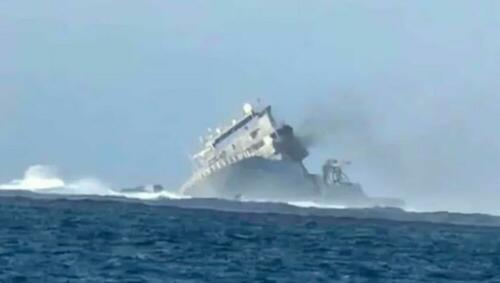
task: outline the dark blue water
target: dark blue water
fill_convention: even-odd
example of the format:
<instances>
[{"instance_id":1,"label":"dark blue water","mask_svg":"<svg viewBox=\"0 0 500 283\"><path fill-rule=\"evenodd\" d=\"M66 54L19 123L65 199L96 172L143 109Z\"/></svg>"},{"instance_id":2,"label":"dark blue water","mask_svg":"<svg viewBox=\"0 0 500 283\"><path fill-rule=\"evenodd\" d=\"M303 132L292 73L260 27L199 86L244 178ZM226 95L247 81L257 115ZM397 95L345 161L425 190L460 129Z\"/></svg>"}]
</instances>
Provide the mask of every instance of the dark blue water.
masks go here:
<instances>
[{"instance_id":1,"label":"dark blue water","mask_svg":"<svg viewBox=\"0 0 500 283\"><path fill-rule=\"evenodd\" d=\"M207 210L195 210L130 203L95 201L34 200L9 198L0 200L0 282L500 282L500 228L495 228L373 220L359 220L344 218L223 212Z\"/></svg>"}]
</instances>

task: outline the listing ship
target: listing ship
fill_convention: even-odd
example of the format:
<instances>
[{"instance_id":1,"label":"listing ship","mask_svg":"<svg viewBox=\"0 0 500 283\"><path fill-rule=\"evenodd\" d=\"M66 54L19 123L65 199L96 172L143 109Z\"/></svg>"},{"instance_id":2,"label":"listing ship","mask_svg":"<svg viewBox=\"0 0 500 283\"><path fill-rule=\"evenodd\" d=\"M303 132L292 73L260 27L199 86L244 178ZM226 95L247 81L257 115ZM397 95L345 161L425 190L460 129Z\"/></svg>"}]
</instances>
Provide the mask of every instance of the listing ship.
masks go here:
<instances>
[{"instance_id":1,"label":"listing ship","mask_svg":"<svg viewBox=\"0 0 500 283\"><path fill-rule=\"evenodd\" d=\"M360 184L351 182L344 172L344 166L348 164L335 159L327 159L322 168L322 174L311 174L303 164L304 159L309 155L308 150L294 133L293 128L287 124L277 122L273 116L271 106L266 106L256 109L250 104L245 104L243 108L243 115L240 119L234 120L228 127L210 130L208 135L200 139L203 145L202 149L192 157L195 169L193 175L181 188L181 193L194 197L245 200L258 200L286 202L293 201L309 201L320 204L342 205L352 207L386 206L395 207L403 207L403 201L396 199L368 197L363 191Z\"/></svg>"}]
</instances>

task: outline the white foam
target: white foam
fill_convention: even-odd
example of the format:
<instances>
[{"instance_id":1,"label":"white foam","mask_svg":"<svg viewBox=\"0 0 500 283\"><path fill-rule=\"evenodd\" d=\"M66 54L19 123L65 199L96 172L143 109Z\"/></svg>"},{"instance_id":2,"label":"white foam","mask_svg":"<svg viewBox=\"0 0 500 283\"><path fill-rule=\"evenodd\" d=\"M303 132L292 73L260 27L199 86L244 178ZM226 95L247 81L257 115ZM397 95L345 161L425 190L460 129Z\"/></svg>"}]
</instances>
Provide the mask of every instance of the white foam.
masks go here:
<instances>
[{"instance_id":1,"label":"white foam","mask_svg":"<svg viewBox=\"0 0 500 283\"><path fill-rule=\"evenodd\" d=\"M340 205L336 205L320 204L315 202L309 201L295 201L293 202L288 202L288 204L299 207L310 208L317 208L336 209L344 209L348 207Z\"/></svg>"},{"instance_id":2,"label":"white foam","mask_svg":"<svg viewBox=\"0 0 500 283\"><path fill-rule=\"evenodd\" d=\"M23 179L14 180L6 184L0 185L0 189L7 190L29 190L33 191L40 190L55 188L61 188L66 186L65 182L61 179L57 177L57 171L55 167L42 165L35 165L28 168L25 173Z\"/></svg>"},{"instance_id":3,"label":"white foam","mask_svg":"<svg viewBox=\"0 0 500 283\"><path fill-rule=\"evenodd\" d=\"M5 184L0 184L0 190L20 190L33 191L39 193L78 195L111 196L119 196L138 199L151 200L162 198L179 199L189 197L182 195L167 191L155 192L152 190L143 192L131 193L125 193L113 190L110 185L96 178L85 178L74 181L66 181L59 175L56 167L47 165L36 165L28 167L22 179L16 179Z\"/></svg>"},{"instance_id":4,"label":"white foam","mask_svg":"<svg viewBox=\"0 0 500 283\"><path fill-rule=\"evenodd\" d=\"M111 186L97 179L93 178L84 178L86 179L81 179L74 182L69 183L66 188L61 192L66 193L79 194L88 195L96 195L100 196L113 195L113 190L109 187Z\"/></svg>"},{"instance_id":5,"label":"white foam","mask_svg":"<svg viewBox=\"0 0 500 283\"><path fill-rule=\"evenodd\" d=\"M160 192L147 192L127 193L115 192L115 195L121 196L129 198L133 198L147 200L151 200L164 198L173 199L182 199L191 198L188 196L184 195L166 191L162 191Z\"/></svg>"},{"instance_id":6,"label":"white foam","mask_svg":"<svg viewBox=\"0 0 500 283\"><path fill-rule=\"evenodd\" d=\"M279 203L285 203L293 206L307 208L322 208L329 209L327 208L334 209L343 209L348 207L346 206L330 204L318 203L311 201L288 201L290 202L272 200L258 199L243 199L240 201L247 202L251 202L274 203L278 202Z\"/></svg>"}]
</instances>

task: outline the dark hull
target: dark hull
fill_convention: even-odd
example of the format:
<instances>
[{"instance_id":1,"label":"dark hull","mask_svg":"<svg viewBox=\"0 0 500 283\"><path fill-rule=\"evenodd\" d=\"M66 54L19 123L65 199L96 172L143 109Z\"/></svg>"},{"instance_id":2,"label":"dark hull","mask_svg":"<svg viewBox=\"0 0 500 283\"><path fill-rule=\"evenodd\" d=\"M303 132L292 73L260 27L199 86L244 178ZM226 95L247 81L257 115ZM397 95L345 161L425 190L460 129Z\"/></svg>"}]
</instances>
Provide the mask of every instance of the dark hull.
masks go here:
<instances>
[{"instance_id":1,"label":"dark hull","mask_svg":"<svg viewBox=\"0 0 500 283\"><path fill-rule=\"evenodd\" d=\"M206 177L184 189L184 193L193 197L232 199L258 200L288 202L297 201L310 201L320 204L342 205L354 207L379 206L395 206L400 207L401 203L396 200L390 200L370 198L366 196L358 184L341 184L327 187L322 182L321 178L307 172L301 163L285 161L277 161L254 157L239 162L222 169L208 177Z\"/></svg>"}]
</instances>

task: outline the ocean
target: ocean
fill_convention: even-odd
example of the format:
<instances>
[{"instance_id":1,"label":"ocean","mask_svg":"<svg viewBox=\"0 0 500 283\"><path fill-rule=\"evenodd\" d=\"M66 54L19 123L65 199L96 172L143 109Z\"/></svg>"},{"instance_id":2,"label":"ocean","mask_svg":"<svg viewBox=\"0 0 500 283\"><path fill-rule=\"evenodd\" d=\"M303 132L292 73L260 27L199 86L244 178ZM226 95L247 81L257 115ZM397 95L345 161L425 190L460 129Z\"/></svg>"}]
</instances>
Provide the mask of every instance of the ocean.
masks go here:
<instances>
[{"instance_id":1,"label":"ocean","mask_svg":"<svg viewBox=\"0 0 500 283\"><path fill-rule=\"evenodd\" d=\"M496 282L500 282L500 227L494 227L376 219L293 214L222 211L109 200L77 199L39 199L27 197L0 196L0 282L218 282Z\"/></svg>"}]
</instances>

